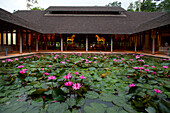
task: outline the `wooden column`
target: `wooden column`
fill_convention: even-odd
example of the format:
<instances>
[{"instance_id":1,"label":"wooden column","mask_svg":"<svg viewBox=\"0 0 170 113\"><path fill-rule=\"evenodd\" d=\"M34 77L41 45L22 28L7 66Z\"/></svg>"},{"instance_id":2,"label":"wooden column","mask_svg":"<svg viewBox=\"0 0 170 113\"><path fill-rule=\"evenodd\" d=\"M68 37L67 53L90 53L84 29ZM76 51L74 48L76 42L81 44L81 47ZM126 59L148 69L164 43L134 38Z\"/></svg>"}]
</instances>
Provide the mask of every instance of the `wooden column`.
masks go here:
<instances>
[{"instance_id":1,"label":"wooden column","mask_svg":"<svg viewBox=\"0 0 170 113\"><path fill-rule=\"evenodd\" d=\"M1 31L1 46L3 46L3 31Z\"/></svg>"},{"instance_id":2,"label":"wooden column","mask_svg":"<svg viewBox=\"0 0 170 113\"><path fill-rule=\"evenodd\" d=\"M111 35L111 52L113 52L113 35Z\"/></svg>"},{"instance_id":3,"label":"wooden column","mask_svg":"<svg viewBox=\"0 0 170 113\"><path fill-rule=\"evenodd\" d=\"M54 45L56 51L56 39L57 37L55 33L54 38Z\"/></svg>"},{"instance_id":4,"label":"wooden column","mask_svg":"<svg viewBox=\"0 0 170 113\"><path fill-rule=\"evenodd\" d=\"M153 36L152 43L152 54L155 54L155 33L153 29L152 34L152 38Z\"/></svg>"},{"instance_id":5,"label":"wooden column","mask_svg":"<svg viewBox=\"0 0 170 113\"><path fill-rule=\"evenodd\" d=\"M36 37L36 52L38 52L38 37L37 33L35 33Z\"/></svg>"},{"instance_id":6,"label":"wooden column","mask_svg":"<svg viewBox=\"0 0 170 113\"><path fill-rule=\"evenodd\" d=\"M137 51L137 35L134 36L135 40L134 38L135 42L135 54Z\"/></svg>"},{"instance_id":7,"label":"wooden column","mask_svg":"<svg viewBox=\"0 0 170 113\"><path fill-rule=\"evenodd\" d=\"M61 52L63 52L63 38L61 34L60 33L61 43Z\"/></svg>"},{"instance_id":8,"label":"wooden column","mask_svg":"<svg viewBox=\"0 0 170 113\"><path fill-rule=\"evenodd\" d=\"M33 31L31 31L31 44L30 45L32 49L33 47L33 45L35 48L35 44L34 46L33 44ZM38 36L34 37L37 38L37 37ZM35 41L36 41L36 40L35 39Z\"/></svg>"},{"instance_id":9,"label":"wooden column","mask_svg":"<svg viewBox=\"0 0 170 113\"><path fill-rule=\"evenodd\" d=\"M22 40L23 36L22 38L22 33L20 29L19 31L20 43L20 54L22 54L22 43L23 41Z\"/></svg>"},{"instance_id":10,"label":"wooden column","mask_svg":"<svg viewBox=\"0 0 170 113\"><path fill-rule=\"evenodd\" d=\"M29 37L28 39L29 35L28 37L29 33L28 35L28 30L26 30L26 50L30 50L29 49L28 45L29 46L28 41ZM25 47L24 46L24 48L25 48Z\"/></svg>"},{"instance_id":11,"label":"wooden column","mask_svg":"<svg viewBox=\"0 0 170 113\"><path fill-rule=\"evenodd\" d=\"M86 52L88 52L88 35L86 35Z\"/></svg>"},{"instance_id":12,"label":"wooden column","mask_svg":"<svg viewBox=\"0 0 170 113\"><path fill-rule=\"evenodd\" d=\"M11 45L13 51L13 29L11 32Z\"/></svg>"},{"instance_id":13,"label":"wooden column","mask_svg":"<svg viewBox=\"0 0 170 113\"><path fill-rule=\"evenodd\" d=\"M46 33L45 36L45 50L47 50L47 43L48 39L46 38L48 38Z\"/></svg>"},{"instance_id":14,"label":"wooden column","mask_svg":"<svg viewBox=\"0 0 170 113\"><path fill-rule=\"evenodd\" d=\"M139 37L140 41L140 50L142 50L142 43L141 38L142 40L141 34L140 32L140 39Z\"/></svg>"},{"instance_id":15,"label":"wooden column","mask_svg":"<svg viewBox=\"0 0 170 113\"><path fill-rule=\"evenodd\" d=\"M6 46L8 46L8 31L6 31Z\"/></svg>"}]
</instances>

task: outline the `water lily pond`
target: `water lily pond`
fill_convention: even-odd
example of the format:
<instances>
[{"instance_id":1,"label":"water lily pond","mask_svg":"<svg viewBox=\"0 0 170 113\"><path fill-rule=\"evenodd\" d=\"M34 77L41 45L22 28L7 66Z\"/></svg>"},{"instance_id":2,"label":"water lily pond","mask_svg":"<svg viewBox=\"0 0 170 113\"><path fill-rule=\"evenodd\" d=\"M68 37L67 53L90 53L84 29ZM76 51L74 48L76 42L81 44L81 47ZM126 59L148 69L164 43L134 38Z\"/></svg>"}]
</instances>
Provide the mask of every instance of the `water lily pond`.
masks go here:
<instances>
[{"instance_id":1,"label":"water lily pond","mask_svg":"<svg viewBox=\"0 0 170 113\"><path fill-rule=\"evenodd\" d=\"M75 53L71 54L52 54L38 54L30 56L0 60L0 113L72 113L136 113L140 112L145 113L170 113L170 59L163 59L132 54L82 54Z\"/></svg>"}]
</instances>

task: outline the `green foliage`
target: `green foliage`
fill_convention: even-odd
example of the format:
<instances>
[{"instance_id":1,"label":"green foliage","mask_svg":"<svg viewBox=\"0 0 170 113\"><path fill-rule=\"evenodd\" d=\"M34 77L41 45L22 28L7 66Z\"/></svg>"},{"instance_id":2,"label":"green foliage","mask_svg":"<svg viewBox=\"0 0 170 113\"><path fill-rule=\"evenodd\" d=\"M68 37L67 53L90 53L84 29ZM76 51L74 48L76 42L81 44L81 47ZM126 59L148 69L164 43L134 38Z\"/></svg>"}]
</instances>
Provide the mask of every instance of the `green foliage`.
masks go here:
<instances>
[{"instance_id":1,"label":"green foliage","mask_svg":"<svg viewBox=\"0 0 170 113\"><path fill-rule=\"evenodd\" d=\"M107 5L106 6L119 7L121 7L121 4L123 3L116 1L111 3L110 3Z\"/></svg>"},{"instance_id":2,"label":"green foliage","mask_svg":"<svg viewBox=\"0 0 170 113\"><path fill-rule=\"evenodd\" d=\"M152 0L146 0L145 2L141 3L141 11L146 12L153 12L157 11L157 7L155 2L152 2Z\"/></svg>"},{"instance_id":3,"label":"green foliage","mask_svg":"<svg viewBox=\"0 0 170 113\"><path fill-rule=\"evenodd\" d=\"M45 8L37 7L32 7L34 8L30 8L30 10L39 10L43 11L44 9Z\"/></svg>"},{"instance_id":4,"label":"green foliage","mask_svg":"<svg viewBox=\"0 0 170 113\"><path fill-rule=\"evenodd\" d=\"M157 9L159 11L170 12L170 0L162 0L161 3L158 4Z\"/></svg>"},{"instance_id":5,"label":"green foliage","mask_svg":"<svg viewBox=\"0 0 170 113\"><path fill-rule=\"evenodd\" d=\"M105 111L105 109L106 105L98 103L90 103L90 106L85 106L84 109L85 113L104 113Z\"/></svg>"},{"instance_id":6,"label":"green foliage","mask_svg":"<svg viewBox=\"0 0 170 113\"><path fill-rule=\"evenodd\" d=\"M144 12L156 12L157 11L170 12L170 0L143 0L143 2L141 2L141 11ZM135 1L133 5L133 3L130 3L127 9L127 11L139 11L139 1Z\"/></svg>"}]
</instances>

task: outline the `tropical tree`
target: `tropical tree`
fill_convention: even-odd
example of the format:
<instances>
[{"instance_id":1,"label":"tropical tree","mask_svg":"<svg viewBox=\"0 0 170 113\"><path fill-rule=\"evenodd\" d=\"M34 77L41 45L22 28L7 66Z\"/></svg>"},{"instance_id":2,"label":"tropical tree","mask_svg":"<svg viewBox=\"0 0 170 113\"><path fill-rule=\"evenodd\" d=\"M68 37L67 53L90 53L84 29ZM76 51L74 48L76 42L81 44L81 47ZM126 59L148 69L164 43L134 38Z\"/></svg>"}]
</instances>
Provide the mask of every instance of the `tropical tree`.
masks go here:
<instances>
[{"instance_id":1,"label":"tropical tree","mask_svg":"<svg viewBox=\"0 0 170 113\"><path fill-rule=\"evenodd\" d=\"M33 7L35 8L30 8L30 10L42 10L43 12L44 8L38 7Z\"/></svg>"},{"instance_id":2,"label":"tropical tree","mask_svg":"<svg viewBox=\"0 0 170 113\"><path fill-rule=\"evenodd\" d=\"M127 10L128 11L134 11L134 6L132 2L131 2L128 7Z\"/></svg>"},{"instance_id":3,"label":"tropical tree","mask_svg":"<svg viewBox=\"0 0 170 113\"><path fill-rule=\"evenodd\" d=\"M141 11L146 12L153 12L157 11L157 7L156 2L152 2L152 0L146 0L145 2L141 3Z\"/></svg>"},{"instance_id":4,"label":"tropical tree","mask_svg":"<svg viewBox=\"0 0 170 113\"><path fill-rule=\"evenodd\" d=\"M34 4L38 4L38 1L36 0L26 0L26 5L27 9L30 9Z\"/></svg>"},{"instance_id":5,"label":"tropical tree","mask_svg":"<svg viewBox=\"0 0 170 113\"><path fill-rule=\"evenodd\" d=\"M163 11L170 12L170 0L163 0L162 2L158 4L157 9L159 11Z\"/></svg>"},{"instance_id":6,"label":"tropical tree","mask_svg":"<svg viewBox=\"0 0 170 113\"><path fill-rule=\"evenodd\" d=\"M110 3L107 5L105 6L110 6L117 7L121 7L121 4L123 3L116 1L111 3Z\"/></svg>"}]
</instances>

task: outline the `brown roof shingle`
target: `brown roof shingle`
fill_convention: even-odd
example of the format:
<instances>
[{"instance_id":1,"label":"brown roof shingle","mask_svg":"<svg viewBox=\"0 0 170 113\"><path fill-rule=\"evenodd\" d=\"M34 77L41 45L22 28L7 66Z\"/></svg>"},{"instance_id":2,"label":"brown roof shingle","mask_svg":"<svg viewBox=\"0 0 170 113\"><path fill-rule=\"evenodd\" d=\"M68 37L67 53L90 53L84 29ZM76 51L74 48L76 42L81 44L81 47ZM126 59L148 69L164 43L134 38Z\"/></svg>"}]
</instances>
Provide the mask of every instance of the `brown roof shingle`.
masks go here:
<instances>
[{"instance_id":1,"label":"brown roof shingle","mask_svg":"<svg viewBox=\"0 0 170 113\"><path fill-rule=\"evenodd\" d=\"M166 25L170 25L170 13L167 13L165 14L155 18L153 18L146 22L139 25L138 28L138 32L141 31L143 31L156 28L161 27Z\"/></svg>"},{"instance_id":2,"label":"brown roof shingle","mask_svg":"<svg viewBox=\"0 0 170 113\"><path fill-rule=\"evenodd\" d=\"M39 26L33 24L29 21L26 21L26 20L19 17L11 13L6 11L1 8L0 9L0 20L13 24L17 25L18 26L26 28L32 30L39 32L40 32L40 30Z\"/></svg>"}]
</instances>

